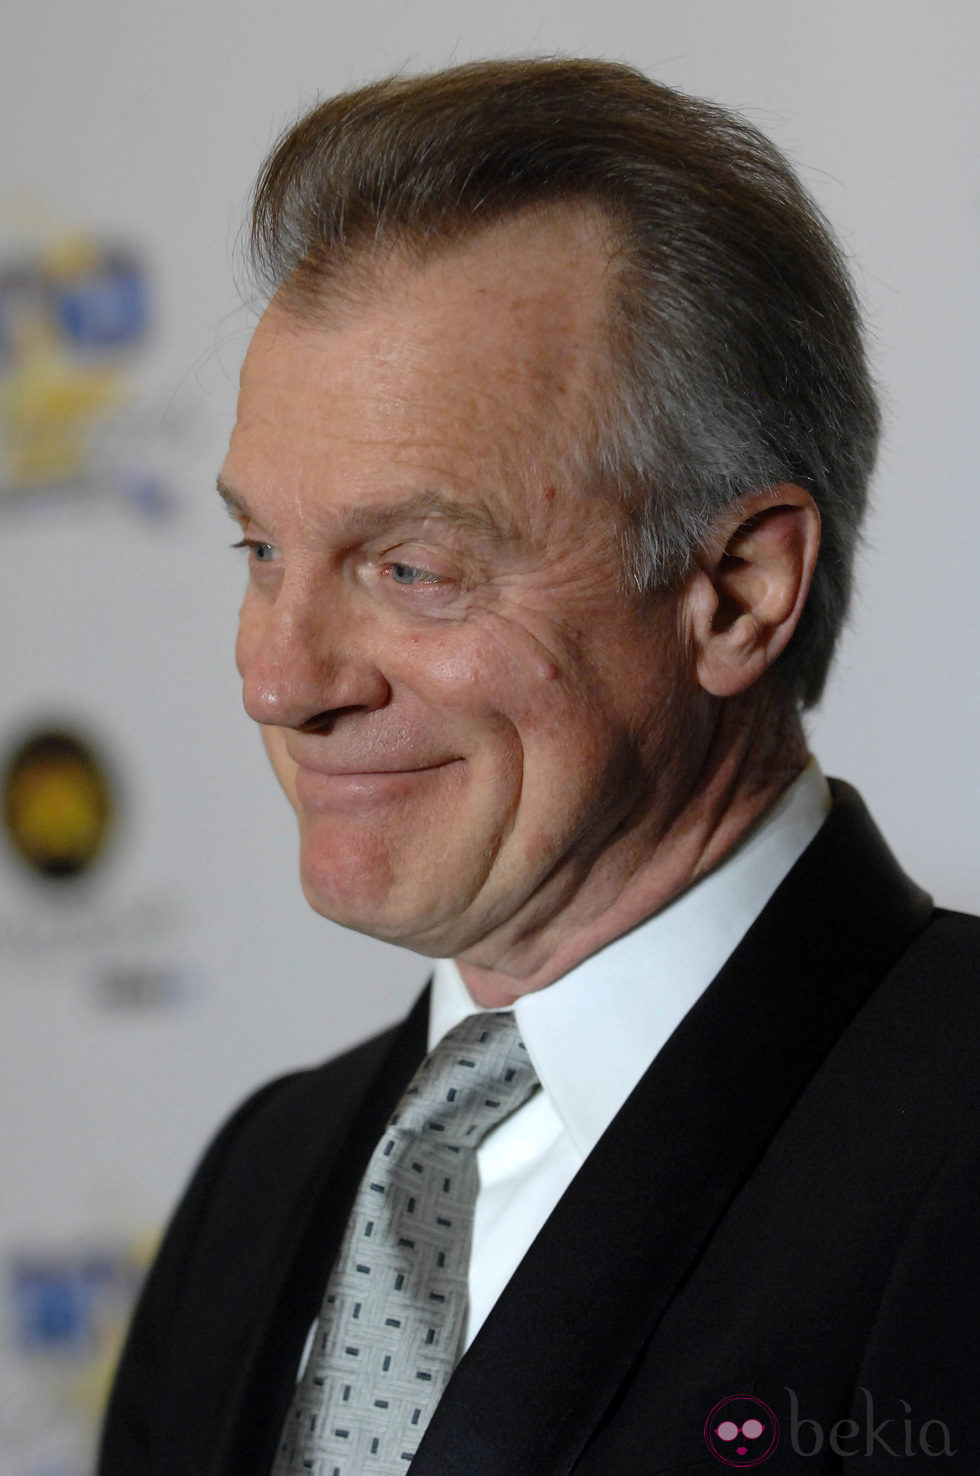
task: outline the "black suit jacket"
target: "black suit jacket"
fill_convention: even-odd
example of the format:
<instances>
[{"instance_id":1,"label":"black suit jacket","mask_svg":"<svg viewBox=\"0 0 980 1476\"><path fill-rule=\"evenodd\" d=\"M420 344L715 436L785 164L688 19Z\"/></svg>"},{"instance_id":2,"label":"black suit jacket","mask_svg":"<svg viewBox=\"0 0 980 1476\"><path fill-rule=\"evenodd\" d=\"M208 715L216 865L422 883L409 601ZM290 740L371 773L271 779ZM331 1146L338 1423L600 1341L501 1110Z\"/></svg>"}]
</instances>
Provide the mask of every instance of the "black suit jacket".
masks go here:
<instances>
[{"instance_id":1,"label":"black suit jacket","mask_svg":"<svg viewBox=\"0 0 980 1476\"><path fill-rule=\"evenodd\" d=\"M839 785L831 816L719 975L668 1041L560 1202L457 1369L412 1464L412 1476L602 1476L726 1470L704 1441L705 1420L721 1399L744 1394L766 1401L779 1421L780 1438L764 1472L980 1469L980 921L941 912L899 870L853 791ZM106 1422L99 1476L266 1476L292 1392L298 1362L361 1173L388 1114L425 1051L426 998L404 1024L323 1067L271 1083L238 1110L205 1155L171 1226L132 1325Z\"/></svg>"}]
</instances>

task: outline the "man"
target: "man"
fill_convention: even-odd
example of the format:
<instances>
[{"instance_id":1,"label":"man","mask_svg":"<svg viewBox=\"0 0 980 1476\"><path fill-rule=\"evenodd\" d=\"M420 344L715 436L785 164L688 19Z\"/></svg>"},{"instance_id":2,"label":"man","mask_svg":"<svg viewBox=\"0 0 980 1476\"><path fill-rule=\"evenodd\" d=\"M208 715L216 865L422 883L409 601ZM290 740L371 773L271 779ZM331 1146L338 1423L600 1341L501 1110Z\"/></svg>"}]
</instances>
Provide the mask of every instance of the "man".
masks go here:
<instances>
[{"instance_id":1,"label":"man","mask_svg":"<svg viewBox=\"0 0 980 1476\"><path fill-rule=\"evenodd\" d=\"M819 697L846 601L878 426L851 288L825 226L777 152L749 126L616 65L539 60L487 64L385 83L324 103L288 133L264 167L255 197L252 245L270 297L244 364L238 420L219 484L250 563L237 647L245 701L299 822L303 891L323 916L437 958L435 983L403 1026L322 1068L269 1085L238 1112L211 1147L178 1212L137 1313L105 1428L103 1475L403 1471L419 1476L696 1471L727 1465L836 1471L847 1456L883 1472L918 1455L980 1470L978 1287L972 1245L978 1195L976 924L941 913L898 869L853 792L828 786L808 756L799 713ZM348 1282L379 1285L372 1193L415 1215L417 1202L383 1164L396 1142L412 1144L405 1175L430 1173L423 1132L453 1130L453 1116L399 1127L444 1055L469 1068L468 1046L500 1033L530 1067L518 1101L479 1089L498 1115L476 1147L435 1145L473 1179L470 1203L459 1188L438 1264L457 1256L456 1283L419 1271L413 1237L390 1233L393 1303L362 1303ZM386 1391L409 1324L424 1384ZM423 1338L418 1303L441 1306Z\"/></svg>"}]
</instances>

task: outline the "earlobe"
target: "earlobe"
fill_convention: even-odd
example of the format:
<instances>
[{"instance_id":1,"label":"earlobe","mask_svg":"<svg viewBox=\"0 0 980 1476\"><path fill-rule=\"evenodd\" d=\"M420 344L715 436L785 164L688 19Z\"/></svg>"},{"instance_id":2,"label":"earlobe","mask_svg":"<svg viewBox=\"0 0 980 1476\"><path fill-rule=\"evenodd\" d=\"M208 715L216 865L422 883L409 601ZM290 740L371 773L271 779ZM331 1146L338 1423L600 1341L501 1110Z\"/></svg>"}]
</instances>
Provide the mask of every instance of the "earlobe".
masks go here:
<instances>
[{"instance_id":1,"label":"earlobe","mask_svg":"<svg viewBox=\"0 0 980 1476\"><path fill-rule=\"evenodd\" d=\"M714 538L706 545L688 590L689 630L694 643L698 682L711 696L734 696L759 680L786 647L796 627L806 599L819 550L821 517L810 493L793 483L767 488L742 500L716 527Z\"/></svg>"}]
</instances>

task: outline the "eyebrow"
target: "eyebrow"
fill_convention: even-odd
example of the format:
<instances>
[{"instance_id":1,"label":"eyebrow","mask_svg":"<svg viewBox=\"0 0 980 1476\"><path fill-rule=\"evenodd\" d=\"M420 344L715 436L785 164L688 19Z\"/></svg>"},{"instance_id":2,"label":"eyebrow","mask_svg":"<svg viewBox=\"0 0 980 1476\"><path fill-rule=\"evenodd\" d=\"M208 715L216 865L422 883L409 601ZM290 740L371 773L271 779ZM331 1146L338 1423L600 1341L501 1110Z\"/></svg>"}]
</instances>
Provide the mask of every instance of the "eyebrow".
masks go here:
<instances>
[{"instance_id":1,"label":"eyebrow","mask_svg":"<svg viewBox=\"0 0 980 1476\"><path fill-rule=\"evenodd\" d=\"M244 500L230 488L219 473L216 482L216 486L218 494L224 505L226 511L231 518L236 519L242 518L248 519L252 516L250 510Z\"/></svg>"},{"instance_id":2,"label":"eyebrow","mask_svg":"<svg viewBox=\"0 0 980 1476\"><path fill-rule=\"evenodd\" d=\"M435 490L424 490L385 505L369 506L353 503L339 509L341 522L347 532L359 537L371 536L403 522L418 521L439 521L451 526L466 528L496 542L516 541L520 534L512 522L504 523L482 502L461 502ZM259 521L243 497L229 486L219 474L217 481L217 490L231 518Z\"/></svg>"}]
</instances>

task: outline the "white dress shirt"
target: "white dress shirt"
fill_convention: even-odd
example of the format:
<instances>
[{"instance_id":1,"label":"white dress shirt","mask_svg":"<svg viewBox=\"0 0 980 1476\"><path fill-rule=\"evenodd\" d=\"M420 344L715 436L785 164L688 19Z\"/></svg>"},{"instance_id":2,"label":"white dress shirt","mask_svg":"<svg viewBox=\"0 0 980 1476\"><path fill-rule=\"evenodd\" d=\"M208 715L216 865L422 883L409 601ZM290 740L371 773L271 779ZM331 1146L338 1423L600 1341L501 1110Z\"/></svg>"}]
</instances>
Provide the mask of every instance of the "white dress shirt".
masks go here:
<instances>
[{"instance_id":1,"label":"white dress shirt","mask_svg":"<svg viewBox=\"0 0 980 1476\"><path fill-rule=\"evenodd\" d=\"M721 864L644 923L605 946L552 984L518 999L512 1009L543 1089L485 1139L477 1153L480 1176L469 1277L468 1346L569 1183L670 1035L714 978L821 825L831 805L829 790L815 759ZM429 1025L429 1050L461 1019L478 1010L452 959L436 962Z\"/></svg>"}]
</instances>

